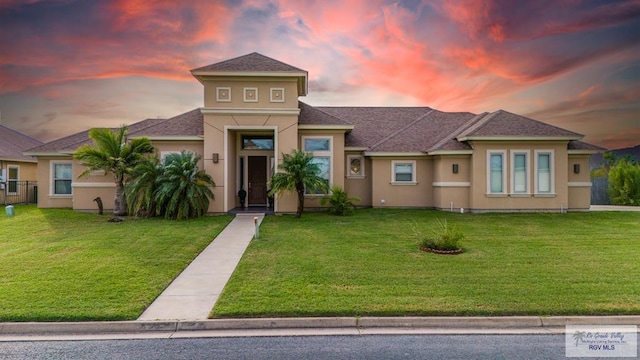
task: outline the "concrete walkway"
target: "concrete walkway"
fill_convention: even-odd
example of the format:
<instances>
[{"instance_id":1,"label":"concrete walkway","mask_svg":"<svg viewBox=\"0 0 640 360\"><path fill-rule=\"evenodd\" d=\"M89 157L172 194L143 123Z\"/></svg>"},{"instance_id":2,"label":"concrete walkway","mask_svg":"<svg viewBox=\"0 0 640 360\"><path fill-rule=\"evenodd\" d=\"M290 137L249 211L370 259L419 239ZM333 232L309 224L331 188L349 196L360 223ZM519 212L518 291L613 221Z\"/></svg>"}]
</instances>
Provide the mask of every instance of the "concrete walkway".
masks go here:
<instances>
[{"instance_id":1,"label":"concrete walkway","mask_svg":"<svg viewBox=\"0 0 640 360\"><path fill-rule=\"evenodd\" d=\"M145 311L138 319L146 321L163 320L206 320L210 312L236 267L254 234L254 217L258 217L258 225L262 222L265 214L238 214L235 218L193 261L164 291Z\"/></svg>"}]
</instances>

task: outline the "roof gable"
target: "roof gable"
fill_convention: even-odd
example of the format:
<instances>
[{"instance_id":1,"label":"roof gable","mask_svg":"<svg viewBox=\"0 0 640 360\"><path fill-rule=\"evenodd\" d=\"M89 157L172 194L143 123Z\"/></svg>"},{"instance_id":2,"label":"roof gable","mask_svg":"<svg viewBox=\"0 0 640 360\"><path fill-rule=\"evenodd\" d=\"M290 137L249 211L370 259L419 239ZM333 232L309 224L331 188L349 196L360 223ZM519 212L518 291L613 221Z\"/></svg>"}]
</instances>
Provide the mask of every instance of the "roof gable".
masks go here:
<instances>
[{"instance_id":1,"label":"roof gable","mask_svg":"<svg viewBox=\"0 0 640 360\"><path fill-rule=\"evenodd\" d=\"M9 160L26 161L31 162L35 161L32 157L23 155L23 152L27 149L44 144L41 141L19 132L2 125L0 125L0 159L5 160Z\"/></svg>"},{"instance_id":2,"label":"roof gable","mask_svg":"<svg viewBox=\"0 0 640 360\"><path fill-rule=\"evenodd\" d=\"M514 114L503 110L499 110L492 113L488 113L457 136L458 141L478 139L478 140L492 138L510 137L517 138L554 138L568 140L577 140L582 139L583 135L551 125L520 115Z\"/></svg>"},{"instance_id":3,"label":"roof gable","mask_svg":"<svg viewBox=\"0 0 640 360\"><path fill-rule=\"evenodd\" d=\"M275 72L306 72L306 71L255 52L249 54L220 62L208 65L191 70L193 72Z\"/></svg>"}]
</instances>

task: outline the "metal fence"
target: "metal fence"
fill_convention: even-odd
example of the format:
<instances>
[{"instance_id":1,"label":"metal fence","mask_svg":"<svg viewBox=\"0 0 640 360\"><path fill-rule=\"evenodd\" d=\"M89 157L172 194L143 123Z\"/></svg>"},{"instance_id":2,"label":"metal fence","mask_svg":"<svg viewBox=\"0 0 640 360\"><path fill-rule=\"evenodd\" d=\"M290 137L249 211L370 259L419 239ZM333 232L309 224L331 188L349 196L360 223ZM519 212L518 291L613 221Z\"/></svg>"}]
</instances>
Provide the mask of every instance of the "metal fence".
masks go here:
<instances>
[{"instance_id":1,"label":"metal fence","mask_svg":"<svg viewBox=\"0 0 640 360\"><path fill-rule=\"evenodd\" d=\"M0 183L0 204L8 205L19 204L37 204L37 181L12 181L10 180L5 183Z\"/></svg>"},{"instance_id":2,"label":"metal fence","mask_svg":"<svg viewBox=\"0 0 640 360\"><path fill-rule=\"evenodd\" d=\"M591 178L592 185L591 190L591 205L610 205L611 203L610 198L608 192L608 178L604 177L599 178Z\"/></svg>"}]
</instances>

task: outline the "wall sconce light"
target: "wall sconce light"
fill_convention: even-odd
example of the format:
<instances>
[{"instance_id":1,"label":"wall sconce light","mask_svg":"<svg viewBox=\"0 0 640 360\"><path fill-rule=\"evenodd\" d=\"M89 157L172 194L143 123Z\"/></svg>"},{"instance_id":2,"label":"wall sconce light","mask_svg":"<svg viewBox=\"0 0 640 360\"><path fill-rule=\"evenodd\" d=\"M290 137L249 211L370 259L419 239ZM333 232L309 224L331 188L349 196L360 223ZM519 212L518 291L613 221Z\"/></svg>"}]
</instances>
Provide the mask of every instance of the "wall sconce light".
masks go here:
<instances>
[{"instance_id":1,"label":"wall sconce light","mask_svg":"<svg viewBox=\"0 0 640 360\"><path fill-rule=\"evenodd\" d=\"M457 174L459 169L459 168L458 164L453 164L452 167L452 172Z\"/></svg>"},{"instance_id":2,"label":"wall sconce light","mask_svg":"<svg viewBox=\"0 0 640 360\"><path fill-rule=\"evenodd\" d=\"M219 154L217 153L213 153L212 155L212 159L213 163L218 163L219 161Z\"/></svg>"},{"instance_id":3,"label":"wall sconce light","mask_svg":"<svg viewBox=\"0 0 640 360\"><path fill-rule=\"evenodd\" d=\"M574 164L573 169L574 173L576 174L580 173L580 164Z\"/></svg>"}]
</instances>

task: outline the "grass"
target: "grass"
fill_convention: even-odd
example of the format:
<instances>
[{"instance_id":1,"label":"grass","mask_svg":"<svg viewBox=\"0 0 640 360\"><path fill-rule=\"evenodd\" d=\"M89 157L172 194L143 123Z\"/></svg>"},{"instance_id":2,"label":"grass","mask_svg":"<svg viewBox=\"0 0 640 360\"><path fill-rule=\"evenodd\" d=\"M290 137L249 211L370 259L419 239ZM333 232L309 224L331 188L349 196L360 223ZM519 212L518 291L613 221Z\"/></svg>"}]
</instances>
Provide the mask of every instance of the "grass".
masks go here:
<instances>
[{"instance_id":1,"label":"grass","mask_svg":"<svg viewBox=\"0 0 640 360\"><path fill-rule=\"evenodd\" d=\"M261 238L252 242L212 312L211 317L327 316L482 315L592 315L640 314L640 212L604 212L557 214L459 214L421 210L366 209L357 211L353 217L336 217L321 213L305 213L301 219L285 216L266 217L261 227ZM438 219L445 219L465 233L465 240L460 243L466 251L460 255L438 255L418 251L413 226L427 233Z\"/></svg>"},{"instance_id":2,"label":"grass","mask_svg":"<svg viewBox=\"0 0 640 360\"><path fill-rule=\"evenodd\" d=\"M75 212L68 209L38 209L34 206L15 206L15 217L7 218L4 207L0 207L0 314L0 321L60 321L125 320L136 319L141 313L184 268L192 259L196 257L231 220L229 216L209 217L179 222L160 219L129 219L121 223L110 223L106 221L110 216Z\"/></svg>"}]
</instances>

